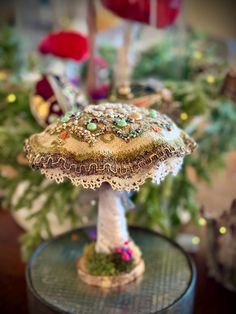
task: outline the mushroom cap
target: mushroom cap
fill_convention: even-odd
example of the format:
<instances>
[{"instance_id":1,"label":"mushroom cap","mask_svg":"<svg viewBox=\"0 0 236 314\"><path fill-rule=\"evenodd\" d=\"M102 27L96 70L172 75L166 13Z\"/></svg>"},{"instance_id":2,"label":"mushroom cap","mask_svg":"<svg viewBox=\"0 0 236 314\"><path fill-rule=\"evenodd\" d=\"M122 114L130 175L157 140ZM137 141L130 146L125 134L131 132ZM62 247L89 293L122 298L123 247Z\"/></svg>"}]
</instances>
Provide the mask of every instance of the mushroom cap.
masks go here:
<instances>
[{"instance_id":1,"label":"mushroom cap","mask_svg":"<svg viewBox=\"0 0 236 314\"><path fill-rule=\"evenodd\" d=\"M117 15L123 18L135 21L142 23L148 24L150 23L151 7L151 0L137 0L133 1L125 0L119 1L121 0L102 0L103 5ZM180 10L181 4L181 0L156 0L156 23L155 28L163 28L173 24L178 16Z\"/></svg>"},{"instance_id":2,"label":"mushroom cap","mask_svg":"<svg viewBox=\"0 0 236 314\"><path fill-rule=\"evenodd\" d=\"M61 182L68 177L74 185L81 185L85 188L99 188L103 182L109 183L114 190L136 190L144 183L147 178L152 178L154 182L159 183L169 173L177 173L185 155L189 154L196 148L196 143L182 130L177 127L172 120L156 111L125 104L118 104L106 103L99 105L88 105L83 110L68 113L60 120L50 125L41 133L33 135L25 141L25 148L26 156L33 168L41 170L48 178Z\"/></svg>"},{"instance_id":3,"label":"mushroom cap","mask_svg":"<svg viewBox=\"0 0 236 314\"><path fill-rule=\"evenodd\" d=\"M125 84L118 86L115 90L111 90L110 99L113 102L123 102L132 104L139 107L150 107L157 104L163 103L165 104L173 102L172 92L168 89L164 87L160 82L155 84L159 86L152 86L154 85L149 83L145 84L138 82L133 82L129 84Z\"/></svg>"},{"instance_id":4,"label":"mushroom cap","mask_svg":"<svg viewBox=\"0 0 236 314\"><path fill-rule=\"evenodd\" d=\"M48 34L43 38L39 44L38 49L42 54L51 54L57 57L68 59L71 59L75 61L80 62L84 61L88 56L89 52L88 51L88 41L86 36L74 31L61 31L57 32L52 32Z\"/></svg>"},{"instance_id":5,"label":"mushroom cap","mask_svg":"<svg viewBox=\"0 0 236 314\"><path fill-rule=\"evenodd\" d=\"M181 113L180 107L180 103L173 99L172 91L164 86L160 81L154 80L153 79L146 83L136 82L132 82L129 84L124 84L119 86L115 89L110 89L109 101L114 102L118 102L129 103L134 105L140 107L152 108L157 110L161 113L166 114L172 119L176 122L181 121L180 115Z\"/></svg>"}]
</instances>

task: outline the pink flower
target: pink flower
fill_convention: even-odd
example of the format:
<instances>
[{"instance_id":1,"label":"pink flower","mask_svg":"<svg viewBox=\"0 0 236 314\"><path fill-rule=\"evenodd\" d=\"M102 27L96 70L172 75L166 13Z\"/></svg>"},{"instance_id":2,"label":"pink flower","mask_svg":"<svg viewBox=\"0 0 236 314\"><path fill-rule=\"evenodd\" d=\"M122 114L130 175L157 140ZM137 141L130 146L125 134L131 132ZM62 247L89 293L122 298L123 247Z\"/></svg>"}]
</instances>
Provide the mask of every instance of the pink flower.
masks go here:
<instances>
[{"instance_id":1,"label":"pink flower","mask_svg":"<svg viewBox=\"0 0 236 314\"><path fill-rule=\"evenodd\" d=\"M133 253L131 249L127 246L129 242L130 241L125 241L123 245L124 246L117 247L114 249L115 253L116 253L121 255L121 259L125 261L130 261L133 257Z\"/></svg>"},{"instance_id":2,"label":"pink flower","mask_svg":"<svg viewBox=\"0 0 236 314\"><path fill-rule=\"evenodd\" d=\"M119 254L123 253L122 252L122 248L121 247L117 247L116 249L115 247L115 252Z\"/></svg>"},{"instance_id":3,"label":"pink flower","mask_svg":"<svg viewBox=\"0 0 236 314\"><path fill-rule=\"evenodd\" d=\"M125 251L124 251L121 256L124 261L129 261L131 258L127 252Z\"/></svg>"},{"instance_id":4,"label":"pink flower","mask_svg":"<svg viewBox=\"0 0 236 314\"><path fill-rule=\"evenodd\" d=\"M132 258L133 252L129 247L128 249L127 247L126 251Z\"/></svg>"}]
</instances>

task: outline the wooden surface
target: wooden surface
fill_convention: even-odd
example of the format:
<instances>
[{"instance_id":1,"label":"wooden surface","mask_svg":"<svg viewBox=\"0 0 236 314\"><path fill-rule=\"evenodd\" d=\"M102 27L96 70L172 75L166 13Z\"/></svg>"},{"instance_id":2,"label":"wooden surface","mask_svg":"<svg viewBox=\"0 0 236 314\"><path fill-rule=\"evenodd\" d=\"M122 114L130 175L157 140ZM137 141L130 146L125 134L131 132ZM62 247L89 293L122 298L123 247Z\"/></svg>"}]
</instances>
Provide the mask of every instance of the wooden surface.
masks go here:
<instances>
[{"instance_id":1,"label":"wooden surface","mask_svg":"<svg viewBox=\"0 0 236 314\"><path fill-rule=\"evenodd\" d=\"M25 270L24 266L20 259L19 247L17 238L22 232L22 231L13 220L8 212L0 210L0 313L9 314L28 314L27 307L25 276L24 272ZM222 287L212 279L208 278L205 264L204 253L200 251L195 255L193 257L196 263L198 273L197 288L197 293L195 301L195 309L194 314L236 314L236 294L228 291Z\"/></svg>"},{"instance_id":2,"label":"wooden surface","mask_svg":"<svg viewBox=\"0 0 236 314\"><path fill-rule=\"evenodd\" d=\"M26 292L25 271L25 267L21 260L19 247L18 238L22 233L22 231L16 224L8 212L0 210L0 313L9 314L7 313L22 314L27 314L27 301Z\"/></svg>"}]
</instances>

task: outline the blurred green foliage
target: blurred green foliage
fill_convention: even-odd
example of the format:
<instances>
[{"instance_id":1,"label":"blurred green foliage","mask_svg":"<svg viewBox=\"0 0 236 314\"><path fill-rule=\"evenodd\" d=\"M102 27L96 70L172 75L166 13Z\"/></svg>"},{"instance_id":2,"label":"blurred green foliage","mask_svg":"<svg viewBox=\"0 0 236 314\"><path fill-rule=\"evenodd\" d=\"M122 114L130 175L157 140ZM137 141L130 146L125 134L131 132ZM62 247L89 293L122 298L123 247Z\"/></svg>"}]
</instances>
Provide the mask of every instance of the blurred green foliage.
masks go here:
<instances>
[{"instance_id":1,"label":"blurred green foliage","mask_svg":"<svg viewBox=\"0 0 236 314\"><path fill-rule=\"evenodd\" d=\"M71 221L71 227L75 226L78 222L79 217L76 210L78 201L79 189L73 186L68 181L58 186L56 183L46 181L40 173L34 171L27 165L18 162L18 157L22 154L24 141L28 137L33 133L42 131L41 127L36 122L31 113L29 105L29 88L20 83L16 85L0 82L0 149L1 153L0 158L0 165L4 165L11 166L16 172L13 177L6 175L4 171L0 174L0 190L4 195L2 206L13 211L23 208L29 208L28 220L32 219L33 225L31 229L23 235L21 239L22 247L22 256L26 261L32 252L42 240L42 232L48 237L52 236L48 215L50 212L54 212L60 224L67 220ZM30 209L34 209L34 203L40 195L44 195L44 200L39 208L36 212L32 213ZM21 195L16 201L15 197L18 187L24 182L29 183ZM10 103L7 96L15 94L15 101Z\"/></svg>"},{"instance_id":2,"label":"blurred green foliage","mask_svg":"<svg viewBox=\"0 0 236 314\"><path fill-rule=\"evenodd\" d=\"M141 54L134 70L133 79L161 78L164 85L171 89L174 97L180 104L180 111L189 117L185 120L178 119L179 126L185 129L198 142L198 149L193 155L186 157L181 172L175 177L169 175L159 187L147 181L133 197L134 201L138 206L138 211L132 211L129 215L130 222L153 228L159 228L164 233L173 237L181 226L183 214L188 214L196 223L200 206L197 200L197 186L189 176L189 168L194 173L196 182L207 181L210 185L212 172L223 168L225 154L236 148L236 104L225 98L220 92L222 84L227 68L224 60L221 56L222 47L211 42L202 34L189 33L184 46L179 46L178 37L168 36L162 41Z\"/></svg>"},{"instance_id":3,"label":"blurred green foliage","mask_svg":"<svg viewBox=\"0 0 236 314\"><path fill-rule=\"evenodd\" d=\"M20 67L20 49L19 40L15 31L13 28L6 26L1 26L0 29L0 69L3 68L7 70L14 70L14 71Z\"/></svg>"}]
</instances>

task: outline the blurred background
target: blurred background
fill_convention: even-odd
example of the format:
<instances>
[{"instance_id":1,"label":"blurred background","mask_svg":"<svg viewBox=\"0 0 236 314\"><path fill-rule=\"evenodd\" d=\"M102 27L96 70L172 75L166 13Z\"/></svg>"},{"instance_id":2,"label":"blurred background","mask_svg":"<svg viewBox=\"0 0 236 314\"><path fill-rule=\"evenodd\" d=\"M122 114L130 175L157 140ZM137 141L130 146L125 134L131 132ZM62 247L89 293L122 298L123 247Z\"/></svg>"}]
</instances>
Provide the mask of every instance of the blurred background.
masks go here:
<instances>
[{"instance_id":1,"label":"blurred background","mask_svg":"<svg viewBox=\"0 0 236 314\"><path fill-rule=\"evenodd\" d=\"M197 265L198 279L195 313L235 313L236 265L236 202L236 60L236 1L170 0L127 0L121 1L93 0L0 0L0 205L0 287L0 313L27 313L24 274L25 264L36 247L44 240L76 227L96 223L97 195L72 186L67 182L60 185L47 181L39 174L31 170L23 154L23 142L28 136L39 131L71 110L92 103L99 104L104 101L133 103L137 105L156 109L170 116L181 127L194 137L199 146L198 151L187 159L181 173L175 177L169 177L158 187L147 181L138 193L129 195L132 201L127 216L130 223L158 231L180 243L193 257Z\"/></svg>"}]
</instances>

